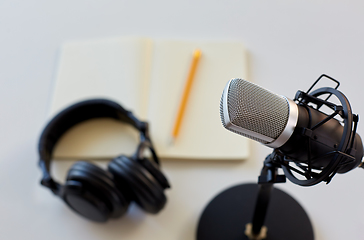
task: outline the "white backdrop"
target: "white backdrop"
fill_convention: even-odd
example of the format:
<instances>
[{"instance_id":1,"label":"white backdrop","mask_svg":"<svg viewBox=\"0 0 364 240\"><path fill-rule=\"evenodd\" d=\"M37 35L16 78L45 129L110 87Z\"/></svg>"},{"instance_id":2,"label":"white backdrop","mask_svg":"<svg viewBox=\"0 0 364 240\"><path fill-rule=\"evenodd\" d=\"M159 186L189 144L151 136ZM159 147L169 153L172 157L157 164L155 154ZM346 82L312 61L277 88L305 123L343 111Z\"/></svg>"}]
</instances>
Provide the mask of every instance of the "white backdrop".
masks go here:
<instances>
[{"instance_id":1,"label":"white backdrop","mask_svg":"<svg viewBox=\"0 0 364 240\"><path fill-rule=\"evenodd\" d=\"M364 64L364 3L360 1L306 1L257 1L237 0L214 1L200 0L168 1L164 0L104 1L77 0L47 1L42 0L30 1L0 1L0 99L0 239L7 239L169 239L185 240L194 239L198 218L203 208L213 196L231 185L246 182L255 182L265 157L271 150L254 142L251 143L252 155L246 162L224 162L164 161L162 166L174 187L168 192L169 202L163 212L156 216L146 215L134 206L126 217L103 224L91 223L77 216L39 184L40 172L37 166L38 158L36 148L38 137L46 118L60 45L67 40L99 38L127 35L195 39L241 40L249 52L249 80L277 93L292 97L298 89L306 90L320 74L326 73L342 82L340 90L347 95L355 113L364 114L362 102ZM301 203L312 220L316 239L321 240L361 239L364 220L363 194L361 189L364 173L361 168L343 175L337 175L329 185L322 184L306 188L289 183L278 185ZM359 122L358 133L364 135L363 123ZM70 162L59 165L59 170L66 169Z\"/></svg>"}]
</instances>

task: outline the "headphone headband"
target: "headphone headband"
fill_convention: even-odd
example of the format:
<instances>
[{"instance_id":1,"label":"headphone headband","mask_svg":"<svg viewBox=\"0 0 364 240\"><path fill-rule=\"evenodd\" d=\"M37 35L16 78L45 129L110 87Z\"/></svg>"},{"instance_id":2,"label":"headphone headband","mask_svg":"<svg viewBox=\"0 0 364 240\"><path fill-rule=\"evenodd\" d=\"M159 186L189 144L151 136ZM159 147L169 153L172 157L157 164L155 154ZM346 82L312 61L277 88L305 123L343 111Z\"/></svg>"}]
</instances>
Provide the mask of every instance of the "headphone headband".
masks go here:
<instances>
[{"instance_id":1,"label":"headphone headband","mask_svg":"<svg viewBox=\"0 0 364 240\"><path fill-rule=\"evenodd\" d=\"M146 122L139 121L131 112L126 110L120 105L115 102L105 99L93 99L80 102L70 106L60 112L47 124L42 133L39 141L38 150L40 158L39 163L43 173L41 184L51 189L55 193L57 193L61 185L53 180L50 174L50 164L52 157L54 148L57 142L64 133L72 127L84 121L96 118L104 118L102 117L112 118L130 124L141 132L141 140L151 142L148 135L148 126ZM154 151L153 147L150 142L150 147ZM158 159L154 159L158 164Z\"/></svg>"}]
</instances>

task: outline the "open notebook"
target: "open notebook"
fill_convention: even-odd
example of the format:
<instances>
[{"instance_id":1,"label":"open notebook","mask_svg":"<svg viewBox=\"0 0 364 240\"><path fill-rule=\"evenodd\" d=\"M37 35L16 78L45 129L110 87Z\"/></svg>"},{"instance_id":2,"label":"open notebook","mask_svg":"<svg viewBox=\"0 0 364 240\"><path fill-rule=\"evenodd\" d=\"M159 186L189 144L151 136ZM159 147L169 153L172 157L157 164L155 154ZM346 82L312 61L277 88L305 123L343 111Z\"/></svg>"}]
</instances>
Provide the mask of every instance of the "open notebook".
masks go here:
<instances>
[{"instance_id":1,"label":"open notebook","mask_svg":"<svg viewBox=\"0 0 364 240\"><path fill-rule=\"evenodd\" d=\"M151 130L150 134L159 156L163 159L196 159L219 160L237 160L246 158L249 152L248 139L231 133L223 128L219 114L219 103L222 92L228 80L235 77L246 78L246 54L243 45L238 42L194 41L182 41L127 37L89 41L71 42L64 45L61 50L61 55L50 110L50 117L69 105L78 101L93 98L107 98L117 102L127 109L132 111L139 119L149 121ZM56 158L110 158L122 154L132 154L139 139L138 134L132 127L107 119L97 119L88 121L73 128L64 135L56 148L55 154ZM193 52L197 48L201 50L202 54L188 100L179 135L172 144L171 140L171 133L191 61Z\"/></svg>"}]
</instances>

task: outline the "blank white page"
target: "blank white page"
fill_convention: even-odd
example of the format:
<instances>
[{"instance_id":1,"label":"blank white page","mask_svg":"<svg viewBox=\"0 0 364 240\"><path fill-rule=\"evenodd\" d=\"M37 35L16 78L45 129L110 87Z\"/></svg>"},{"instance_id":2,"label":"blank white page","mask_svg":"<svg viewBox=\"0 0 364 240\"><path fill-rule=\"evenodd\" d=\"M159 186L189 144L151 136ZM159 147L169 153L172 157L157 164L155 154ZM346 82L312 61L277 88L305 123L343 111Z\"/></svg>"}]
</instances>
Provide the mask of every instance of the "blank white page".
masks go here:
<instances>
[{"instance_id":1,"label":"blank white page","mask_svg":"<svg viewBox=\"0 0 364 240\"><path fill-rule=\"evenodd\" d=\"M143 120L145 119L149 89L149 85L151 50L151 40L144 38L125 37L99 40L73 42L67 43L62 47L58 71L54 87L54 91L50 109L50 117L69 105L85 99L98 98L106 98L117 102ZM82 123L68 131L61 139L57 145L55 152L56 157L94 158L115 156L121 153L132 154L138 141L138 134L136 130L129 126L110 119L96 119Z\"/></svg>"}]
</instances>

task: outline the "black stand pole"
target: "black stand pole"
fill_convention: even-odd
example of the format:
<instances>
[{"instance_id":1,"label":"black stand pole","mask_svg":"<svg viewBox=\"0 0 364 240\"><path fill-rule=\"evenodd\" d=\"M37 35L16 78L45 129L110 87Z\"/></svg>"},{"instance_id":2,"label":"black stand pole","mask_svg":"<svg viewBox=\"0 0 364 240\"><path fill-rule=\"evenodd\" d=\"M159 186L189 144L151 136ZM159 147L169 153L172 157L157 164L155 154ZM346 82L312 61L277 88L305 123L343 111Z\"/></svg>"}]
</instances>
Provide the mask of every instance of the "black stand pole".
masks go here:
<instances>
[{"instance_id":1,"label":"black stand pole","mask_svg":"<svg viewBox=\"0 0 364 240\"><path fill-rule=\"evenodd\" d=\"M252 240L259 240L266 238L267 227L264 227L264 223L272 192L274 183L283 182L286 180L284 175L278 175L278 167L272 162L276 156L275 152L271 153L273 154L268 155L264 162L264 165L261 171L261 174L258 179L259 187L255 208L252 220L252 224L247 224L245 234Z\"/></svg>"},{"instance_id":2,"label":"black stand pole","mask_svg":"<svg viewBox=\"0 0 364 240\"><path fill-rule=\"evenodd\" d=\"M270 197L271 192L273 188L273 184L261 184L259 187L259 191L256 204L254 213L252 221L252 234L255 235L259 235L261 231L262 226L263 228L265 218L269 203Z\"/></svg>"},{"instance_id":3,"label":"black stand pole","mask_svg":"<svg viewBox=\"0 0 364 240\"><path fill-rule=\"evenodd\" d=\"M273 187L273 183L285 182L285 175L277 175L279 165L274 164L274 158L278 157L273 151L266 159L257 184L243 184L227 189L216 196L207 206L204 210L200 218L197 231L197 240L259 240L263 239L272 240L313 240L313 230L309 218L301 206L291 197L287 194Z\"/></svg>"}]
</instances>

